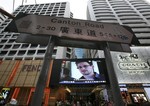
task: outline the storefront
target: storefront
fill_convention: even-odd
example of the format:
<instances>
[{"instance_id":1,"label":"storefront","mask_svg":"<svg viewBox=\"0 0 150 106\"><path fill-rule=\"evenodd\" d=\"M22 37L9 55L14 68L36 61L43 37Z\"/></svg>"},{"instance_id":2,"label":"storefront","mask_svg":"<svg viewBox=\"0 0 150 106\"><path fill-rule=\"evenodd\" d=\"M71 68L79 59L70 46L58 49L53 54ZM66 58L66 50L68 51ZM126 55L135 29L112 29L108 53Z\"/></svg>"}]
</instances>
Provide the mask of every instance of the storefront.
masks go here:
<instances>
[{"instance_id":1,"label":"storefront","mask_svg":"<svg viewBox=\"0 0 150 106\"><path fill-rule=\"evenodd\" d=\"M112 58L114 67L118 80L118 81L120 85L120 89L124 99L126 99L126 102L130 103L134 103L136 104L142 101L150 101L150 93L149 95L150 87L150 58L149 49L145 47L134 47L130 49L132 49L132 53L126 53L116 52L112 52Z\"/></svg>"},{"instance_id":2,"label":"storefront","mask_svg":"<svg viewBox=\"0 0 150 106\"><path fill-rule=\"evenodd\" d=\"M44 91L43 102L42 104L46 106L47 105L53 106L58 100L62 100L64 101L69 100L73 101L74 99L88 101L92 99L92 102L98 104L105 103L104 100L108 100L109 102L109 98L107 94L107 88L106 86L108 83L106 72L102 71L106 69L101 68L103 61L102 59L101 61L96 59L95 62L98 62L100 71L98 71L106 77L105 81L104 79L100 81L87 81L89 80L82 81L78 80L72 81L64 81L62 82L59 80L62 76L62 70L58 70L58 66L62 68L65 66L70 67L71 67L71 64L67 64L71 61L63 61L59 62L59 65L53 66L54 62L50 64L50 68L48 74L48 78L46 83L46 87ZM44 60L6 60L0 62L0 103L3 104L8 103L12 100L10 99L15 99L19 105L28 105L32 102L32 97L34 93L36 85L40 72L43 61ZM137 104L142 101L150 101L150 67L149 58L150 56L146 55L142 55L137 53L128 54L130 53L112 53L112 58L117 77L118 79L123 100L129 104ZM97 84L101 84L101 87L97 88ZM71 84L73 86L67 86L67 84ZM86 86L81 87L81 85L85 84ZM101 92L102 88L105 91ZM74 73L75 76L72 77L78 77ZM52 71L53 67L55 71ZM75 70L71 68L73 71ZM92 86L87 86L88 85L90 85ZM49 80L52 79L54 80Z\"/></svg>"}]
</instances>

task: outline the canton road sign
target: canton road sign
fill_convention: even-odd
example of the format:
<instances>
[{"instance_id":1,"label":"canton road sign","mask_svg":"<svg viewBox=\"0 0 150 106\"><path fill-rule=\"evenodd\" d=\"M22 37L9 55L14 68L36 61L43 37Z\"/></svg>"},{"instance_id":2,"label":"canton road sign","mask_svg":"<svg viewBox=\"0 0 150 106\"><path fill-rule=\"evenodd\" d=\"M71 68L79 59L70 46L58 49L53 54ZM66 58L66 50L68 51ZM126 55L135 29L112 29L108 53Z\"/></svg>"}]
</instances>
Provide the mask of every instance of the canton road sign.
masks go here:
<instances>
[{"instance_id":1,"label":"canton road sign","mask_svg":"<svg viewBox=\"0 0 150 106\"><path fill-rule=\"evenodd\" d=\"M55 36L61 38L73 39L77 40L96 41L100 42L99 41L103 42L106 41L110 42L123 43L130 44L134 35L130 30L129 32L128 27L117 24L102 23L94 21L84 20L72 19L68 18L54 17L38 15L23 14L19 14L9 25L6 29L10 31L22 33L34 34L35 35L37 34L42 36L43 35L50 35Z\"/></svg>"}]
</instances>

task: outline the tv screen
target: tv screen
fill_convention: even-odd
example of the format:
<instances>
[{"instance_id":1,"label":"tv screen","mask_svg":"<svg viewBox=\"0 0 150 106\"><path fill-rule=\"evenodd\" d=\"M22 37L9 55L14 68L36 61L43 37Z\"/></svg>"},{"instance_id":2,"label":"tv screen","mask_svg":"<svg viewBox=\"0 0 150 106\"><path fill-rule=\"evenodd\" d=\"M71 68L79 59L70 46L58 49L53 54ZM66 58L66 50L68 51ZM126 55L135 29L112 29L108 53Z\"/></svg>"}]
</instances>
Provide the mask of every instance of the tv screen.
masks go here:
<instances>
[{"instance_id":1,"label":"tv screen","mask_svg":"<svg viewBox=\"0 0 150 106\"><path fill-rule=\"evenodd\" d=\"M100 58L102 59L56 59L53 61L53 65L51 77L50 85L63 84L105 84L107 82L106 79L106 67L104 59Z\"/></svg>"}]
</instances>

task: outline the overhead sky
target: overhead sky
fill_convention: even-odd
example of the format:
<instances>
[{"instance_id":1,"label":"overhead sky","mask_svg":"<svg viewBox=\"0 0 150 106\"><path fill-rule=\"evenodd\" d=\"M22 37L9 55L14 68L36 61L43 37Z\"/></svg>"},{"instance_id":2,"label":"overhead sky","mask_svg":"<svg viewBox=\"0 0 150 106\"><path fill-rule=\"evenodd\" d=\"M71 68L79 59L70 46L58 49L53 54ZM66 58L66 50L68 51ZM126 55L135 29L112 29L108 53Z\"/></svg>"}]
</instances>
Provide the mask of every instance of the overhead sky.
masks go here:
<instances>
[{"instance_id":1,"label":"overhead sky","mask_svg":"<svg viewBox=\"0 0 150 106\"><path fill-rule=\"evenodd\" d=\"M0 7L3 7L7 12L12 13L14 8L14 10L19 6L22 5L22 1L24 1L23 5L24 3L24 5L27 4L35 4L35 2L38 4L45 3L60 2L66 2L66 1L70 2L70 7L71 11L74 15L73 14L74 18L81 19L86 19L86 15L87 3L89 0L0 0ZM150 0L145 0L148 1L150 4ZM13 1L14 1L16 2L13 3ZM13 6L14 3L14 7Z\"/></svg>"}]
</instances>

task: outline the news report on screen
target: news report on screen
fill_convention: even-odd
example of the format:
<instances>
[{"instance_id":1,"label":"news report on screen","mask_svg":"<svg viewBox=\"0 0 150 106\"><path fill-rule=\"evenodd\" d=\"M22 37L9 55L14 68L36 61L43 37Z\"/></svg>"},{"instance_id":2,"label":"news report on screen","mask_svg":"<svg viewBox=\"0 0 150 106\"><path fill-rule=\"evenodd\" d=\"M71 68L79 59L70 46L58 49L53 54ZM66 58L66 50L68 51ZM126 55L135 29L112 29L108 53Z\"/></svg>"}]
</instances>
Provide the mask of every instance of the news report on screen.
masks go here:
<instances>
[{"instance_id":1,"label":"news report on screen","mask_svg":"<svg viewBox=\"0 0 150 106\"><path fill-rule=\"evenodd\" d=\"M102 57L101 59L55 59L53 62L53 64L51 76L50 86L52 85L69 84L106 84L107 82L107 73L106 68L105 61Z\"/></svg>"}]
</instances>

